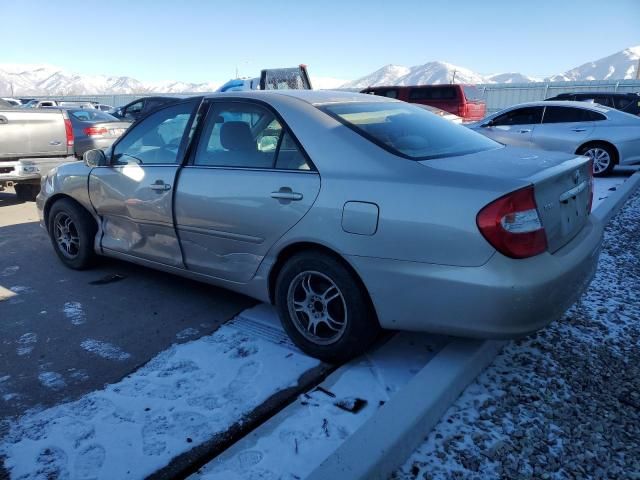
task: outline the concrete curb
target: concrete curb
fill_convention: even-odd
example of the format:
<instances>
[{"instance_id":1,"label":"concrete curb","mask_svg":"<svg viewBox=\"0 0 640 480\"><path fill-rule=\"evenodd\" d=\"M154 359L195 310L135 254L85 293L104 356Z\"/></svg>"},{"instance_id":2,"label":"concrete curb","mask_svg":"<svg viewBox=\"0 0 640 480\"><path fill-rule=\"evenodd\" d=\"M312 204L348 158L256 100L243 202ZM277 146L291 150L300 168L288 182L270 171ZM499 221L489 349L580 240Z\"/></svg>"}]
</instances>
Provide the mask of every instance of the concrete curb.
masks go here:
<instances>
[{"instance_id":1,"label":"concrete curb","mask_svg":"<svg viewBox=\"0 0 640 480\"><path fill-rule=\"evenodd\" d=\"M368 479L387 479L409 456L471 381L492 362L499 351L507 342L502 341L457 339L446 346L401 390L368 421L352 435L309 476L308 480Z\"/></svg>"},{"instance_id":2,"label":"concrete curb","mask_svg":"<svg viewBox=\"0 0 640 480\"><path fill-rule=\"evenodd\" d=\"M619 187L608 197L593 210L592 215L598 219L606 226L609 222L618 212L631 195L637 191L640 186L640 170L633 174Z\"/></svg>"}]
</instances>

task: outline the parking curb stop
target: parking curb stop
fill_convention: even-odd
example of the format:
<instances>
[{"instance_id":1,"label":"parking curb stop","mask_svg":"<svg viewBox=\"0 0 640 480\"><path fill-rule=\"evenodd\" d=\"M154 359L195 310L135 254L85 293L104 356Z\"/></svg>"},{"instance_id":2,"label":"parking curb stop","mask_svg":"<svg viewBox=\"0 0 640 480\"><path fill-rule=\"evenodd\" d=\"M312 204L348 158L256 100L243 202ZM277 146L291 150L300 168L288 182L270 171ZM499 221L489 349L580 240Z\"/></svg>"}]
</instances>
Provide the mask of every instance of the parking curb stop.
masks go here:
<instances>
[{"instance_id":1,"label":"parking curb stop","mask_svg":"<svg viewBox=\"0 0 640 480\"><path fill-rule=\"evenodd\" d=\"M608 223L622 207L628 199L640 186L640 170L632 175L609 196L592 211L592 215L602 222L605 227Z\"/></svg>"},{"instance_id":2,"label":"parking curb stop","mask_svg":"<svg viewBox=\"0 0 640 480\"><path fill-rule=\"evenodd\" d=\"M404 462L425 437L453 402L476 376L488 366L506 342L489 340L456 339L443 348L405 387L394 395L377 413L352 435L333 453L320 464L307 478L311 480L342 479L385 479Z\"/></svg>"}]
</instances>

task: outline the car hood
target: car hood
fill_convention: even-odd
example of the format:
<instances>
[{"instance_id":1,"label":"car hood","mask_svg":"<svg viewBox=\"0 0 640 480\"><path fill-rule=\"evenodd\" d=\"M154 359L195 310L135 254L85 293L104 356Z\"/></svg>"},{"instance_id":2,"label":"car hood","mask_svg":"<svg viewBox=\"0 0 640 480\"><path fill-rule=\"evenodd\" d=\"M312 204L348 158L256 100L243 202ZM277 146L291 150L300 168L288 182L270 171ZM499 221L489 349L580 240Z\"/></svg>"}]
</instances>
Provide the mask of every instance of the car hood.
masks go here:
<instances>
[{"instance_id":1,"label":"car hood","mask_svg":"<svg viewBox=\"0 0 640 480\"><path fill-rule=\"evenodd\" d=\"M567 161L581 157L574 154L505 146L489 150L466 155L421 161L423 165L436 169L453 172L507 179L531 180L543 171L552 167L556 167Z\"/></svg>"}]
</instances>

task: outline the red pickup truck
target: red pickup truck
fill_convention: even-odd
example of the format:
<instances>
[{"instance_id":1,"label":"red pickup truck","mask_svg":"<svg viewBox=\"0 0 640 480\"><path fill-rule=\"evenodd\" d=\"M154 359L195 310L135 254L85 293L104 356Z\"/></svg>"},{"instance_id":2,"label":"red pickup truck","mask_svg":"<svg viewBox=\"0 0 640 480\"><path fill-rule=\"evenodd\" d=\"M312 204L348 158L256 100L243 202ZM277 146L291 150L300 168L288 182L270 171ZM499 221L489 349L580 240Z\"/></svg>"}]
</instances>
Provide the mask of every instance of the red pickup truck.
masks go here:
<instances>
[{"instance_id":1,"label":"red pickup truck","mask_svg":"<svg viewBox=\"0 0 640 480\"><path fill-rule=\"evenodd\" d=\"M486 111L486 105L479 90L474 85L447 84L445 85L401 86L390 86L368 87L360 92L363 93L384 96L408 102L432 106L459 116L466 122L479 120L485 117Z\"/></svg>"}]
</instances>

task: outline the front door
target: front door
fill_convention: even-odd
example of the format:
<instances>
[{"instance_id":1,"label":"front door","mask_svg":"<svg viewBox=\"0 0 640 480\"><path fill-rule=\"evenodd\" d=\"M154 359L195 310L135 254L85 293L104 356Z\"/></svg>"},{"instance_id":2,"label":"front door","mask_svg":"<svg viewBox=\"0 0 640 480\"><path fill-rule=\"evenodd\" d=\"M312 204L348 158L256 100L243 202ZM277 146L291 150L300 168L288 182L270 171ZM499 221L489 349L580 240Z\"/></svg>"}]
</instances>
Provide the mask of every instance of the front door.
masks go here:
<instances>
[{"instance_id":1,"label":"front door","mask_svg":"<svg viewBox=\"0 0 640 480\"><path fill-rule=\"evenodd\" d=\"M191 132L191 119L199 103L195 100L172 105L158 111L132 127L114 146L110 153L108 166L94 168L90 174L89 183L90 200L100 218L102 230L101 245L103 249L126 254L172 266L183 267L182 257L173 222L173 194L177 173L184 156Z\"/></svg>"},{"instance_id":2,"label":"front door","mask_svg":"<svg viewBox=\"0 0 640 480\"><path fill-rule=\"evenodd\" d=\"M523 107L508 111L496 117L490 122L482 126L482 133L496 141L508 145L523 147L531 147L533 132L540 123L542 118L543 107L538 106L532 107Z\"/></svg>"},{"instance_id":3,"label":"front door","mask_svg":"<svg viewBox=\"0 0 640 480\"><path fill-rule=\"evenodd\" d=\"M213 102L205 121L195 153L189 163L180 173L175 203L175 217L186 265L189 270L236 282L246 282L250 280L271 246L303 217L314 202L320 187L320 177L289 130L275 116L273 112L259 104L241 101Z\"/></svg>"}]
</instances>

